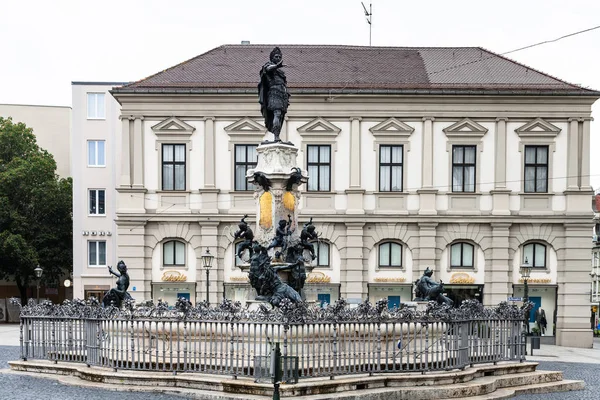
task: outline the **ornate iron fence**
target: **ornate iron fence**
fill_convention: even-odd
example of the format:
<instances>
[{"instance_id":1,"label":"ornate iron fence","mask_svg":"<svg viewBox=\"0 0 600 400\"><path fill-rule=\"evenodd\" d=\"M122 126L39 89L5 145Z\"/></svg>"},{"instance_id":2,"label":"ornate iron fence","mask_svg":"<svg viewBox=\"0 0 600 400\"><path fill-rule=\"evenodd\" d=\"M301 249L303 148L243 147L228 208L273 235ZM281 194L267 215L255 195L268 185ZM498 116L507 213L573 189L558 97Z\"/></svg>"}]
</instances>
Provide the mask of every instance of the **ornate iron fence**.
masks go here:
<instances>
[{"instance_id":1,"label":"ornate iron fence","mask_svg":"<svg viewBox=\"0 0 600 400\"><path fill-rule=\"evenodd\" d=\"M162 302L155 306L148 303L135 307L129 302L122 311L113 307L103 308L92 302L74 301L59 305L45 303L23 307L21 314L21 354L23 359L45 359L56 362L75 362L108 368L179 372L193 372L251 378L259 376L274 343L279 343L284 361L284 381L313 377L331 377L345 375L461 369L473 364L525 359L522 310L504 302L494 308L484 308L477 301L465 302L458 310L431 303L423 313L407 308L387 310L387 302L365 303L351 309L343 300L324 308L314 306L285 304L277 310L263 307L251 312L228 300L212 309L202 304L196 307L182 300L172 309Z\"/></svg>"}]
</instances>

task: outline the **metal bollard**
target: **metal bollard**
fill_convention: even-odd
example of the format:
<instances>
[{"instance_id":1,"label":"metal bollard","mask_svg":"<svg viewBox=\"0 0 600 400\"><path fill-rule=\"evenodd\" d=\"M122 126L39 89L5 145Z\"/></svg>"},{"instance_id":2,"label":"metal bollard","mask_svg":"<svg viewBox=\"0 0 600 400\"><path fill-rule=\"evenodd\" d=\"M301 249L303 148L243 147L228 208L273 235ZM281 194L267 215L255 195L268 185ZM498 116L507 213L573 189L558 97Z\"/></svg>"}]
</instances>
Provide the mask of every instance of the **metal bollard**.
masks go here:
<instances>
[{"instance_id":1,"label":"metal bollard","mask_svg":"<svg viewBox=\"0 0 600 400\"><path fill-rule=\"evenodd\" d=\"M281 381L283 375L281 365L281 355L280 346L278 342L272 346L271 353L271 364L270 373L273 378L274 389L273 396L273 400L280 400L280 394L279 389Z\"/></svg>"}]
</instances>

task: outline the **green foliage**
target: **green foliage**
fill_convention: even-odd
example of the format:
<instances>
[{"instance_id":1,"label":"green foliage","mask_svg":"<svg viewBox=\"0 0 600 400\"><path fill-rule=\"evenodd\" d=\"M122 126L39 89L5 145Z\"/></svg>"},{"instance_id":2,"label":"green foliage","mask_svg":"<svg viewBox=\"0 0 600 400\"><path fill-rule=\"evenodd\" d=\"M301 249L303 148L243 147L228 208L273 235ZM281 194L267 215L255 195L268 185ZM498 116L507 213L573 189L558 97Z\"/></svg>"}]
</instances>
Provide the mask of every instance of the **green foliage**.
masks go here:
<instances>
[{"instance_id":1,"label":"green foliage","mask_svg":"<svg viewBox=\"0 0 600 400\"><path fill-rule=\"evenodd\" d=\"M38 264L44 269L43 281L47 284L57 283L61 273L72 270L72 178L62 179L55 174L56 164L52 155L38 146L32 130L22 123L13 123L10 118L6 119L0 117L0 279L15 280L21 292L22 300L25 300L25 290L29 283L35 281L33 270Z\"/></svg>"}]
</instances>

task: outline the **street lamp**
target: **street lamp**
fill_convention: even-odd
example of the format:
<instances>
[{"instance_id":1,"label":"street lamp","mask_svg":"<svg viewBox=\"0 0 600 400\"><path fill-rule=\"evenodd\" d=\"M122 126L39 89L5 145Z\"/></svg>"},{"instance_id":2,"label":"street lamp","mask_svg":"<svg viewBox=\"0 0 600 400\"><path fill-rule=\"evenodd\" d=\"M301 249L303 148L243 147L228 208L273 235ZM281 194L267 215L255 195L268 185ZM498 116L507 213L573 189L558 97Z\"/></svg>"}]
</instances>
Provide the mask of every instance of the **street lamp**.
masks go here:
<instances>
[{"instance_id":1,"label":"street lamp","mask_svg":"<svg viewBox=\"0 0 600 400\"><path fill-rule=\"evenodd\" d=\"M39 298L40 280L41 278L43 273L43 269L38 265L34 270L35 275L37 279L37 304L39 304Z\"/></svg>"},{"instance_id":2,"label":"street lamp","mask_svg":"<svg viewBox=\"0 0 600 400\"><path fill-rule=\"evenodd\" d=\"M207 295L206 293L207 298L206 303L207 301L207 305L209 305L209 273L212 266L212 264L214 257L210 252L208 248L207 248L205 253L201 256L203 264L204 269L205 267L206 273L206 289Z\"/></svg>"},{"instance_id":3,"label":"street lamp","mask_svg":"<svg viewBox=\"0 0 600 400\"><path fill-rule=\"evenodd\" d=\"M525 261L520 267L520 273L524 283L524 291L523 302L526 307L525 316L525 321L528 335L530 331L529 320L529 310L527 306L529 301L528 290L528 281L532 268L528 261L527 257L525 257Z\"/></svg>"}]
</instances>

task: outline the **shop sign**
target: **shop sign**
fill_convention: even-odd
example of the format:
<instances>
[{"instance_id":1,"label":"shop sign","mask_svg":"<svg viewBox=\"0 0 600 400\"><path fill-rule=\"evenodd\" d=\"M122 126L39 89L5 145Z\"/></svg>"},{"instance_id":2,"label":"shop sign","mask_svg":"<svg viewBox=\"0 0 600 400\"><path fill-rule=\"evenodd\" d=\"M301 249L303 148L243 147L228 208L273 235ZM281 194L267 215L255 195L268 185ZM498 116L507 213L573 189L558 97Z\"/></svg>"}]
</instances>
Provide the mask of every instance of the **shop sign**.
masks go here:
<instances>
[{"instance_id":1,"label":"shop sign","mask_svg":"<svg viewBox=\"0 0 600 400\"><path fill-rule=\"evenodd\" d=\"M462 273L456 273L452 274L451 278L449 283L456 284L471 284L475 283L475 278L466 273L460 272Z\"/></svg>"},{"instance_id":2,"label":"shop sign","mask_svg":"<svg viewBox=\"0 0 600 400\"><path fill-rule=\"evenodd\" d=\"M396 283L401 283L406 281L406 278L404 277L388 277L390 278L384 277L376 277L375 279L374 277L374 282L378 282L379 283L383 282Z\"/></svg>"},{"instance_id":3,"label":"shop sign","mask_svg":"<svg viewBox=\"0 0 600 400\"><path fill-rule=\"evenodd\" d=\"M319 271L312 271L308 276L306 280L307 283L330 283L332 278Z\"/></svg>"},{"instance_id":4,"label":"shop sign","mask_svg":"<svg viewBox=\"0 0 600 400\"><path fill-rule=\"evenodd\" d=\"M170 270L168 271L164 271L163 276L162 274L161 280L165 282L184 282L188 279L186 275L179 272L179 271Z\"/></svg>"},{"instance_id":5,"label":"shop sign","mask_svg":"<svg viewBox=\"0 0 600 400\"><path fill-rule=\"evenodd\" d=\"M530 278L527 280L528 284L537 284L535 283L541 284L548 283L552 283L552 280L549 278ZM524 283L524 281L522 277L519 281L520 283Z\"/></svg>"}]
</instances>

